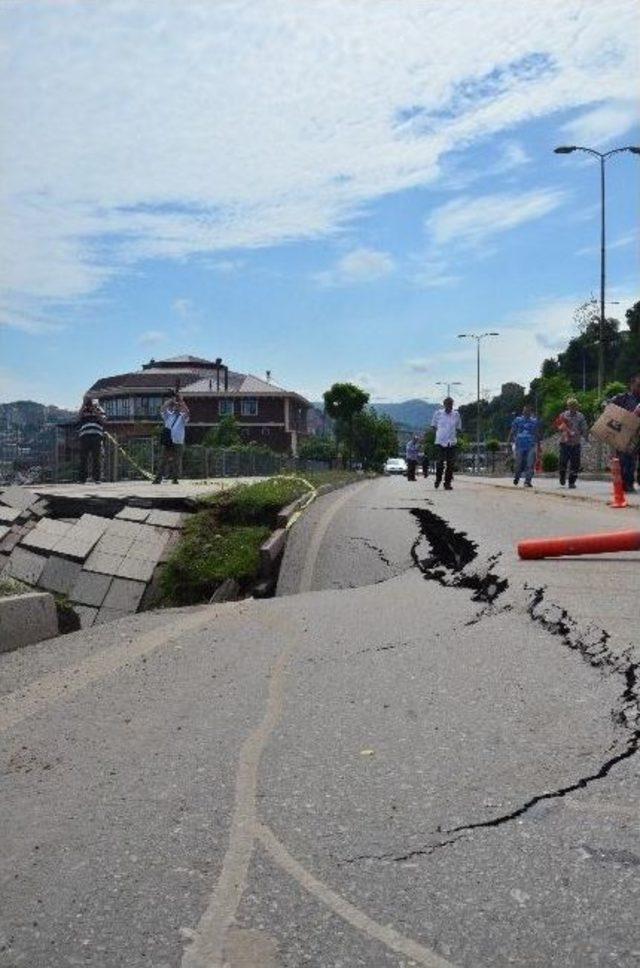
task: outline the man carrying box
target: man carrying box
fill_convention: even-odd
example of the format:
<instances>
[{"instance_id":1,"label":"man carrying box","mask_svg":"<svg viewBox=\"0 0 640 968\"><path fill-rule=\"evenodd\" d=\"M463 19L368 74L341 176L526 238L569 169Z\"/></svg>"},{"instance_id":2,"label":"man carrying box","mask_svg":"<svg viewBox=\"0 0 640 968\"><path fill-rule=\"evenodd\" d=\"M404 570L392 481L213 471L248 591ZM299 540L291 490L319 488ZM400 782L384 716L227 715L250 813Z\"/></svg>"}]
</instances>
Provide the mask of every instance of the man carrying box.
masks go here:
<instances>
[{"instance_id":1,"label":"man carrying box","mask_svg":"<svg viewBox=\"0 0 640 968\"><path fill-rule=\"evenodd\" d=\"M611 402L616 405L628 411L640 416L640 374L636 374L629 380L629 390L614 397ZM620 461L622 479L625 492L630 493L636 492L634 486L636 466L638 456L637 447L632 453L617 451L617 455Z\"/></svg>"}]
</instances>

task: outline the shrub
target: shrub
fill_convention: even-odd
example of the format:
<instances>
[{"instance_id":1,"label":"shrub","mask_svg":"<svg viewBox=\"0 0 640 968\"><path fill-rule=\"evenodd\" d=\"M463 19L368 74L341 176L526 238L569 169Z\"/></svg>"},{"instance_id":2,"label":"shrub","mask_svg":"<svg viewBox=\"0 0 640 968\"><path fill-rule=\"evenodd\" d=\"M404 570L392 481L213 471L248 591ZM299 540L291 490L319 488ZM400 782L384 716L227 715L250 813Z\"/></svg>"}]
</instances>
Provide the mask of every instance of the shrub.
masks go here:
<instances>
[{"instance_id":1,"label":"shrub","mask_svg":"<svg viewBox=\"0 0 640 968\"><path fill-rule=\"evenodd\" d=\"M557 471L559 464L559 458L557 454L551 451L545 451L542 455L542 467L544 472L553 472Z\"/></svg>"},{"instance_id":2,"label":"shrub","mask_svg":"<svg viewBox=\"0 0 640 968\"><path fill-rule=\"evenodd\" d=\"M333 461L337 456L337 447L336 443L333 439L325 437L316 437L305 440L301 445L299 449L299 457L304 460L314 460Z\"/></svg>"},{"instance_id":3,"label":"shrub","mask_svg":"<svg viewBox=\"0 0 640 968\"><path fill-rule=\"evenodd\" d=\"M310 490L300 479L283 476L277 476L251 485L242 485L205 497L202 502L214 510L219 521L226 524L261 525L272 528L276 526L278 511Z\"/></svg>"}]
</instances>

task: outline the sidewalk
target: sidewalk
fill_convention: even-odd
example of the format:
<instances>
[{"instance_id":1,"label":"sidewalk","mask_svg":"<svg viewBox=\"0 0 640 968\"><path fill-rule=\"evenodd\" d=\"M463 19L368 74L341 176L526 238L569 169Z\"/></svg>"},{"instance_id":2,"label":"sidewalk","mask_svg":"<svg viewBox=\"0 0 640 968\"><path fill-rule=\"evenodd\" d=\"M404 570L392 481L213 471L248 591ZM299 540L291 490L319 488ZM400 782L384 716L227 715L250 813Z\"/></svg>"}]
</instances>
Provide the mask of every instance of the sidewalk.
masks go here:
<instances>
[{"instance_id":1,"label":"sidewalk","mask_svg":"<svg viewBox=\"0 0 640 968\"><path fill-rule=\"evenodd\" d=\"M576 489L570 489L566 486L560 486L557 476L534 476L532 489L566 500L588 501L607 504L611 499L612 493L611 481L606 480L586 480L578 479ZM512 491L525 490L522 484L514 486L512 476L499 477L477 476L469 474L460 475L460 480L471 481L485 485L504 488ZM627 500L630 508L640 509L640 492L632 494L627 494Z\"/></svg>"}]
</instances>

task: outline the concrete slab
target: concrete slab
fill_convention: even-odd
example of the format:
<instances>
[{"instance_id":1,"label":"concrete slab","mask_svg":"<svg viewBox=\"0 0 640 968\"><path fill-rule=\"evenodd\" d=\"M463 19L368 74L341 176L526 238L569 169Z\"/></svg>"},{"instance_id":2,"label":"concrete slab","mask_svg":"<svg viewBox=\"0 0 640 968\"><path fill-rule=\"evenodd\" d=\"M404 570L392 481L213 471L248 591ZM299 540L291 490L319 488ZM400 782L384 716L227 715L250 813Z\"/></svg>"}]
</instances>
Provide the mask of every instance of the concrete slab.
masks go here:
<instances>
[{"instance_id":1,"label":"concrete slab","mask_svg":"<svg viewBox=\"0 0 640 968\"><path fill-rule=\"evenodd\" d=\"M95 533L79 533L74 531L57 542L53 547L53 551L58 554L80 562L84 562L99 539L99 534Z\"/></svg>"},{"instance_id":2,"label":"concrete slab","mask_svg":"<svg viewBox=\"0 0 640 968\"><path fill-rule=\"evenodd\" d=\"M105 534L110 537L114 537L135 540L141 535L146 525L131 521L121 520L115 518L109 522Z\"/></svg>"},{"instance_id":3,"label":"concrete slab","mask_svg":"<svg viewBox=\"0 0 640 968\"><path fill-rule=\"evenodd\" d=\"M121 564L124 559L124 555L117 555L104 553L94 550L85 562L83 567L87 570L113 576L117 573Z\"/></svg>"},{"instance_id":4,"label":"concrete slab","mask_svg":"<svg viewBox=\"0 0 640 968\"><path fill-rule=\"evenodd\" d=\"M0 504L0 523L5 524L12 524L20 517L22 513L20 509Z\"/></svg>"},{"instance_id":5,"label":"concrete slab","mask_svg":"<svg viewBox=\"0 0 640 968\"><path fill-rule=\"evenodd\" d=\"M187 517L184 513L161 510L153 510L150 514L147 520L147 524L165 528L180 529L183 527Z\"/></svg>"},{"instance_id":6,"label":"concrete slab","mask_svg":"<svg viewBox=\"0 0 640 968\"><path fill-rule=\"evenodd\" d=\"M3 574L6 576L12 577L31 585L36 585L43 571L46 564L46 557L18 546L12 552L4 569Z\"/></svg>"},{"instance_id":7,"label":"concrete slab","mask_svg":"<svg viewBox=\"0 0 640 968\"><path fill-rule=\"evenodd\" d=\"M85 513L78 520L77 525L85 530L94 530L104 534L112 519L96 515Z\"/></svg>"},{"instance_id":8,"label":"concrete slab","mask_svg":"<svg viewBox=\"0 0 640 968\"><path fill-rule=\"evenodd\" d=\"M134 541L134 537L129 537L118 535L111 535L107 532L99 540L96 546L96 552L105 554L109 554L123 556L128 553Z\"/></svg>"},{"instance_id":9,"label":"concrete slab","mask_svg":"<svg viewBox=\"0 0 640 968\"><path fill-rule=\"evenodd\" d=\"M72 530L72 526L68 524L50 519L44 518L23 538L22 545L35 550L48 552L54 549L59 542Z\"/></svg>"},{"instance_id":10,"label":"concrete slab","mask_svg":"<svg viewBox=\"0 0 640 968\"><path fill-rule=\"evenodd\" d=\"M135 612L139 604L145 589L145 583L140 581L131 580L122 578L114 578L113 582L103 603L105 608L117 610L121 610L127 613Z\"/></svg>"},{"instance_id":11,"label":"concrete slab","mask_svg":"<svg viewBox=\"0 0 640 968\"><path fill-rule=\"evenodd\" d=\"M81 629L89 628L94 624L98 614L98 608L84 605L74 604L74 609L80 620Z\"/></svg>"},{"instance_id":12,"label":"concrete slab","mask_svg":"<svg viewBox=\"0 0 640 968\"><path fill-rule=\"evenodd\" d=\"M131 579L145 583L151 580L156 566L156 559L151 559L137 558L130 556L126 556L123 560L117 573L117 577Z\"/></svg>"},{"instance_id":13,"label":"concrete slab","mask_svg":"<svg viewBox=\"0 0 640 968\"><path fill-rule=\"evenodd\" d=\"M99 611L94 621L95 625L103 624L109 622L125 617L131 614L129 611L121 609L117 609L102 607Z\"/></svg>"},{"instance_id":14,"label":"concrete slab","mask_svg":"<svg viewBox=\"0 0 640 968\"><path fill-rule=\"evenodd\" d=\"M0 524L0 541L6 537L10 533L11 529L9 525Z\"/></svg>"},{"instance_id":15,"label":"concrete slab","mask_svg":"<svg viewBox=\"0 0 640 968\"><path fill-rule=\"evenodd\" d=\"M56 636L58 632L58 620L54 597L46 592L34 592L20 595L0 597L0 652L6 652Z\"/></svg>"},{"instance_id":16,"label":"concrete slab","mask_svg":"<svg viewBox=\"0 0 640 968\"><path fill-rule=\"evenodd\" d=\"M39 496L31 490L15 485L4 489L0 495L0 501L4 504L24 511L39 500Z\"/></svg>"},{"instance_id":17,"label":"concrete slab","mask_svg":"<svg viewBox=\"0 0 640 968\"><path fill-rule=\"evenodd\" d=\"M77 580L82 567L80 563L52 554L47 561L37 584L42 588L62 594L68 595Z\"/></svg>"},{"instance_id":18,"label":"concrete slab","mask_svg":"<svg viewBox=\"0 0 640 968\"><path fill-rule=\"evenodd\" d=\"M150 513L150 509L131 507L125 507L114 517L117 519L139 522L146 521Z\"/></svg>"},{"instance_id":19,"label":"concrete slab","mask_svg":"<svg viewBox=\"0 0 640 968\"><path fill-rule=\"evenodd\" d=\"M41 499L29 506L29 512L39 517L43 517L47 515L49 509L49 505L47 501L43 499Z\"/></svg>"},{"instance_id":20,"label":"concrete slab","mask_svg":"<svg viewBox=\"0 0 640 968\"><path fill-rule=\"evenodd\" d=\"M0 551L4 553L8 553L12 552L14 548L30 531L22 526L12 526L2 540L0 540Z\"/></svg>"},{"instance_id":21,"label":"concrete slab","mask_svg":"<svg viewBox=\"0 0 640 968\"><path fill-rule=\"evenodd\" d=\"M88 571L83 569L78 576L69 594L69 598L75 603L91 606L99 607L103 603L111 584L112 580L111 576Z\"/></svg>"}]
</instances>

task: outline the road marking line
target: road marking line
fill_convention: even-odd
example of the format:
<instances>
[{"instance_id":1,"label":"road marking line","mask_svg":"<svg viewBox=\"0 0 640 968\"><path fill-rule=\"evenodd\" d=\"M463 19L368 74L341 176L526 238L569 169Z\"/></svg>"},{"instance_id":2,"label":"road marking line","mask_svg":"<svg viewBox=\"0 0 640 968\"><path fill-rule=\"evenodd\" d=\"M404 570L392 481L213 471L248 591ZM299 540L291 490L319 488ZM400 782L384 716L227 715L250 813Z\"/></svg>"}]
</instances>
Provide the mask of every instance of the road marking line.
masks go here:
<instances>
[{"instance_id":1,"label":"road marking line","mask_svg":"<svg viewBox=\"0 0 640 968\"><path fill-rule=\"evenodd\" d=\"M11 728L23 720L42 711L61 697L67 698L79 692L94 682L104 678L138 658L143 656L172 641L186 632L205 627L213 621L220 608L229 609L230 603L219 606L209 606L183 617L167 626L151 630L134 641L128 641L113 647L107 647L98 654L58 671L47 674L23 688L0 698L0 733ZM237 602L230 605L237 607Z\"/></svg>"},{"instance_id":2,"label":"road marking line","mask_svg":"<svg viewBox=\"0 0 640 968\"><path fill-rule=\"evenodd\" d=\"M258 822L256 826L256 836L273 860L303 887L329 907L337 915L367 936L380 942L392 950L407 957L426 968L453 968L453 964L415 941L402 935L389 925L383 925L378 923L309 873L286 849L276 838L269 828Z\"/></svg>"},{"instance_id":3,"label":"road marking line","mask_svg":"<svg viewBox=\"0 0 640 968\"><path fill-rule=\"evenodd\" d=\"M307 551L299 585L299 592L304 592L312 590L314 570L322 542L335 515L345 504L355 496L367 485L372 481L367 481L353 487L348 488L342 496L328 507L320 519L314 531Z\"/></svg>"},{"instance_id":4,"label":"road marking line","mask_svg":"<svg viewBox=\"0 0 640 968\"><path fill-rule=\"evenodd\" d=\"M284 693L284 677L287 665L297 646L296 640L292 639L279 655L271 671L266 710L261 723L249 734L241 749L235 787L235 800L228 845L220 875L207 907L193 934L193 942L183 951L182 968L224 968L224 949L227 932L233 921L246 886L248 870L255 844L256 812L256 799L259 763L265 746L281 715Z\"/></svg>"}]
</instances>

